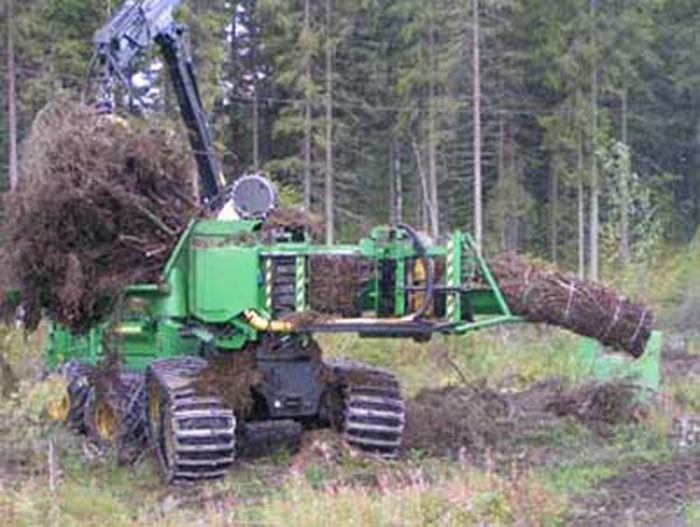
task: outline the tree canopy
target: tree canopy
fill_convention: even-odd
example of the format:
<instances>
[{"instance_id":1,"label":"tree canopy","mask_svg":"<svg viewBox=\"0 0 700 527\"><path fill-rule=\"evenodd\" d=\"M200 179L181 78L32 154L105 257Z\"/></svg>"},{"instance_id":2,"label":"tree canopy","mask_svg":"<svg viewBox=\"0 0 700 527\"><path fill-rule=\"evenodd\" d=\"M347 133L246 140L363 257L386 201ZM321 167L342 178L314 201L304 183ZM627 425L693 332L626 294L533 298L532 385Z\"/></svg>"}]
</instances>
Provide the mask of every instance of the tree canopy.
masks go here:
<instances>
[{"instance_id":1,"label":"tree canopy","mask_svg":"<svg viewBox=\"0 0 700 527\"><path fill-rule=\"evenodd\" d=\"M688 0L322 0L190 0L177 15L189 25L194 61L227 178L258 168L269 172L277 182L295 191L304 205L329 219L328 227L336 239L352 238L372 224L406 220L434 234L454 228L475 229L474 175L479 165L483 187L484 250L515 250L548 257L582 273L593 271L595 258L609 264L634 260L653 239L680 243L693 237L700 218L700 41L697 37L700 18L695 2ZM0 185L8 187L10 103L15 104L18 138L26 136L37 111L60 90L86 93L85 74L92 52L91 36L120 2L109 0L2 0L0 71L4 80L0 103ZM163 68L150 67L153 102L145 111L178 112ZM16 100L10 101L9 76L16 80ZM143 64L158 65L155 52ZM11 63L7 42L13 40Z\"/></svg>"}]
</instances>

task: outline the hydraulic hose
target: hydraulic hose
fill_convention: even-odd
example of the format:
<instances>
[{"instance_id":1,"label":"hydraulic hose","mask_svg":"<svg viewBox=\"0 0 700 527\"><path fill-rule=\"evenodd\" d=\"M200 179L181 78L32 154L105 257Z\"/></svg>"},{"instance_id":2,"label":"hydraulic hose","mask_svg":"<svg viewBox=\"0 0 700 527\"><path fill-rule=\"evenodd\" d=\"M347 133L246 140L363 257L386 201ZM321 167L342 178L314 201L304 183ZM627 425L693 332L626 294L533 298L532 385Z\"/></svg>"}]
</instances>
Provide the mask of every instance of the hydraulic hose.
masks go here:
<instances>
[{"instance_id":1,"label":"hydraulic hose","mask_svg":"<svg viewBox=\"0 0 700 527\"><path fill-rule=\"evenodd\" d=\"M418 320L422 319L432 304L434 293L434 270L431 262L427 255L427 249L421 240L414 228L409 225L401 223L396 225L394 228L405 232L412 241L418 257L420 258L426 273L425 280L425 293L423 297L422 302L419 308L413 315L413 320Z\"/></svg>"},{"instance_id":2,"label":"hydraulic hose","mask_svg":"<svg viewBox=\"0 0 700 527\"><path fill-rule=\"evenodd\" d=\"M247 322L255 329L259 331L266 331L276 333L290 333L294 332L296 328L295 325L290 322L279 321L271 320L259 314L254 310L250 309L243 312L243 315Z\"/></svg>"}]
</instances>

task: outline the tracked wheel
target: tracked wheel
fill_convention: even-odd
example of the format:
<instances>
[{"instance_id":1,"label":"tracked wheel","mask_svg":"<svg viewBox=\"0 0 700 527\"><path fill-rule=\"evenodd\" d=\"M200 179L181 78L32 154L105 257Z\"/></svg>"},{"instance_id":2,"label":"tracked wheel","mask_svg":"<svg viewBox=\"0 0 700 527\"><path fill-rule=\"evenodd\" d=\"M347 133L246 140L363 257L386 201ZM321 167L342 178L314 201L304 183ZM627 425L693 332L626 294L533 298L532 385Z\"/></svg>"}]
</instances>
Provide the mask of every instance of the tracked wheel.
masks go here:
<instances>
[{"instance_id":1,"label":"tracked wheel","mask_svg":"<svg viewBox=\"0 0 700 527\"><path fill-rule=\"evenodd\" d=\"M148 368L146 385L148 404L148 432L150 445L156 452L165 480L173 483L216 479L223 477L234 461L236 430L236 420L233 410L218 397L198 395L193 385L194 378L206 365L206 360L195 358L180 358L156 361Z\"/></svg>"},{"instance_id":2,"label":"tracked wheel","mask_svg":"<svg viewBox=\"0 0 700 527\"><path fill-rule=\"evenodd\" d=\"M120 376L122 384L125 388L121 401L120 408L120 439L123 445L145 444L147 440L146 401L145 375L140 373L125 373Z\"/></svg>"},{"instance_id":3,"label":"tracked wheel","mask_svg":"<svg viewBox=\"0 0 700 527\"><path fill-rule=\"evenodd\" d=\"M390 373L383 370L355 363L336 362L329 364L335 375L339 397L339 407L336 413L336 425L342 433L345 440L349 445L362 451L390 459L396 458L400 452L405 422L405 407L398 380Z\"/></svg>"},{"instance_id":4,"label":"tracked wheel","mask_svg":"<svg viewBox=\"0 0 700 527\"><path fill-rule=\"evenodd\" d=\"M90 438L100 446L107 447L116 447L119 451L129 447L137 447L146 443L146 428L145 407L146 403L145 388L145 378L143 374L135 373L121 373L115 381L108 386L89 385L84 408L84 426Z\"/></svg>"},{"instance_id":5,"label":"tracked wheel","mask_svg":"<svg viewBox=\"0 0 700 527\"><path fill-rule=\"evenodd\" d=\"M51 402L47 407L47 413L52 420L62 422L75 432L82 433L86 432L85 423L85 411L90 392L90 386L89 377L92 367L73 361L69 361L60 366L55 373L61 377L65 384L65 393L61 395L59 399Z\"/></svg>"}]
</instances>

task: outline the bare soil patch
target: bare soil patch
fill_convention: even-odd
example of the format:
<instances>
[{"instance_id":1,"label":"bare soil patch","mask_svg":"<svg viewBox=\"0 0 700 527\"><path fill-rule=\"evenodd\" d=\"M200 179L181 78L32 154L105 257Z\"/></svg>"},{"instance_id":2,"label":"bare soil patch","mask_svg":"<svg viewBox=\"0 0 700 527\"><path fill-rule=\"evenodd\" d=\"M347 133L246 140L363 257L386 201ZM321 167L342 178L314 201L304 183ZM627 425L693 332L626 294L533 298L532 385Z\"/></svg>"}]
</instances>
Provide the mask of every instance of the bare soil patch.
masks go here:
<instances>
[{"instance_id":1,"label":"bare soil patch","mask_svg":"<svg viewBox=\"0 0 700 527\"><path fill-rule=\"evenodd\" d=\"M482 384L423 390L408 402L405 447L423 450L432 455L453 457L476 456L485 453L510 452L514 440L561 426L564 420L573 420L601 434L605 434L616 424L639 421L643 416L642 409L635 401L633 388L622 384L589 385L573 389L566 388L560 381L554 379L541 382L522 392L502 393Z\"/></svg>"},{"instance_id":2,"label":"bare soil patch","mask_svg":"<svg viewBox=\"0 0 700 527\"><path fill-rule=\"evenodd\" d=\"M608 526L631 525L668 526L683 525L682 520L683 507L700 496L700 455L696 452L690 452L676 457L666 463L650 463L633 466L617 476L605 480L599 484L597 492L580 500L578 505L585 510L574 515L570 524L577 526Z\"/></svg>"}]
</instances>

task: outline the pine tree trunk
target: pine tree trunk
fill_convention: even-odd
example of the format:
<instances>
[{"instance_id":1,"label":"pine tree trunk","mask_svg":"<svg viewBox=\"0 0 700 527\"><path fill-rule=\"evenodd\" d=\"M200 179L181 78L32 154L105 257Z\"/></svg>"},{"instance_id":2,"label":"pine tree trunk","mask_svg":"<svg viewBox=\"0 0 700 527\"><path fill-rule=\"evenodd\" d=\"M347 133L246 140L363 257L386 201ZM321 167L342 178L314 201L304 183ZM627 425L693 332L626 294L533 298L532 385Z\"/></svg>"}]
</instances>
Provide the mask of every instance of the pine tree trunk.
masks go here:
<instances>
[{"instance_id":1,"label":"pine tree trunk","mask_svg":"<svg viewBox=\"0 0 700 527\"><path fill-rule=\"evenodd\" d=\"M508 162L507 177L511 180L508 186L509 190L508 209L507 215L508 221L508 252L517 252L520 244L520 219L517 213L518 208L523 201L522 190L520 178L520 171L518 170L515 139L513 131L509 124L507 128L508 152Z\"/></svg>"},{"instance_id":2,"label":"pine tree trunk","mask_svg":"<svg viewBox=\"0 0 700 527\"><path fill-rule=\"evenodd\" d=\"M578 174L577 189L578 234L578 275L581 280L585 279L585 205L584 200L585 200L583 180L583 155L582 146L579 142L577 154L577 170Z\"/></svg>"},{"instance_id":3,"label":"pine tree trunk","mask_svg":"<svg viewBox=\"0 0 700 527\"><path fill-rule=\"evenodd\" d=\"M311 139L312 129L311 122L312 118L310 102L306 100L304 110L304 120L303 155L303 169L304 173L303 188L303 197L304 209L309 212L311 211L312 189L312 162L311 149L312 137Z\"/></svg>"},{"instance_id":4,"label":"pine tree trunk","mask_svg":"<svg viewBox=\"0 0 700 527\"><path fill-rule=\"evenodd\" d=\"M477 251L481 252L482 246L482 233L483 229L482 206L482 185L481 162L482 149L481 142L481 89L480 68L479 21L479 0L473 0L473 96L474 100L473 109L474 114L473 118L474 130L473 134L474 166L474 220L475 240Z\"/></svg>"},{"instance_id":5,"label":"pine tree trunk","mask_svg":"<svg viewBox=\"0 0 700 527\"><path fill-rule=\"evenodd\" d=\"M439 237L439 211L437 181L437 149L436 126L436 114L435 110L436 98L435 76L437 73L435 42L435 29L431 23L429 30L429 45L430 67L429 79L428 112L428 194L430 217L430 233L433 238ZM431 9L436 9L433 5Z\"/></svg>"},{"instance_id":6,"label":"pine tree trunk","mask_svg":"<svg viewBox=\"0 0 700 527\"><path fill-rule=\"evenodd\" d=\"M333 197L334 197L333 150L333 48L331 36L332 32L332 0L326 0L326 28L327 32L326 53L326 159L325 182L325 217L326 243L330 245L334 242L334 206Z\"/></svg>"},{"instance_id":7,"label":"pine tree trunk","mask_svg":"<svg viewBox=\"0 0 700 527\"><path fill-rule=\"evenodd\" d=\"M552 262L556 263L558 258L558 201L559 197L558 182L558 176L553 166L550 170L549 193L550 208L549 212L550 242L550 257Z\"/></svg>"},{"instance_id":8,"label":"pine tree trunk","mask_svg":"<svg viewBox=\"0 0 700 527\"><path fill-rule=\"evenodd\" d=\"M430 219L432 215L430 208L431 207L428 189L427 175L426 174L423 166L422 155L418 144L414 141L412 145L414 153L416 165L416 173L418 177L418 189L420 197L419 204L419 214L421 221L420 221L423 230L430 233Z\"/></svg>"},{"instance_id":9,"label":"pine tree trunk","mask_svg":"<svg viewBox=\"0 0 700 527\"><path fill-rule=\"evenodd\" d=\"M499 113L498 124L499 131L498 154L498 168L497 175L498 179L497 186L502 193L506 190L504 185L506 180L505 165L505 144L506 140L505 131L505 121L503 113ZM507 234L507 223L506 216L507 212L504 207L498 212L502 223L500 231L501 250L506 251L508 247Z\"/></svg>"},{"instance_id":10,"label":"pine tree trunk","mask_svg":"<svg viewBox=\"0 0 700 527\"><path fill-rule=\"evenodd\" d=\"M596 152L598 129L598 70L597 59L594 58L594 63L591 69L591 107L592 111L591 122L591 136L590 167L591 173L590 192L591 196L590 209L590 254L589 271L591 280L596 281L599 279L599 193L598 168ZM590 8L592 24L595 24L596 10L596 0L590 0ZM593 25L591 36L592 44L595 47L595 30Z\"/></svg>"},{"instance_id":11,"label":"pine tree trunk","mask_svg":"<svg viewBox=\"0 0 700 527\"><path fill-rule=\"evenodd\" d=\"M17 131L18 127L17 116L16 83L16 74L14 44L13 17L13 0L8 0L7 22L7 81L8 113L8 139L9 145L8 158L9 168L8 170L10 191L14 191L17 187L19 176L17 142Z\"/></svg>"},{"instance_id":12,"label":"pine tree trunk","mask_svg":"<svg viewBox=\"0 0 700 527\"><path fill-rule=\"evenodd\" d=\"M253 71L253 77L252 86L253 90L252 99L252 137L253 159L253 168L257 171L260 167L259 144L259 96L258 92L257 63L257 29L250 29L253 33L251 36L250 50L251 58L251 67Z\"/></svg>"},{"instance_id":13,"label":"pine tree trunk","mask_svg":"<svg viewBox=\"0 0 700 527\"><path fill-rule=\"evenodd\" d=\"M389 143L389 153L388 157L389 161L389 176L388 180L389 188L389 224L392 225L397 223L397 204L396 185L395 162L396 149L394 140Z\"/></svg>"},{"instance_id":14,"label":"pine tree trunk","mask_svg":"<svg viewBox=\"0 0 700 527\"><path fill-rule=\"evenodd\" d=\"M619 250L622 264L625 266L629 263L630 256L629 239L629 203L630 199L629 192L628 171L624 170L621 175L622 179L621 184L621 205L620 246ZM627 90L623 89L621 96L621 135L622 143L627 147L631 157L631 152L628 141L628 121ZM631 166L631 158L630 160L630 168Z\"/></svg>"},{"instance_id":15,"label":"pine tree trunk","mask_svg":"<svg viewBox=\"0 0 700 527\"><path fill-rule=\"evenodd\" d=\"M499 135L497 165L498 169L497 172L499 181L503 180L504 171L505 163L505 122L503 113L499 113L498 122L498 137Z\"/></svg>"},{"instance_id":16,"label":"pine tree trunk","mask_svg":"<svg viewBox=\"0 0 700 527\"><path fill-rule=\"evenodd\" d=\"M394 140L390 142L389 155L389 172L390 176L389 181L389 191L390 211L389 218L390 224L394 224L401 223L402 209L402 187L400 150L398 141Z\"/></svg>"},{"instance_id":17,"label":"pine tree trunk","mask_svg":"<svg viewBox=\"0 0 700 527\"><path fill-rule=\"evenodd\" d=\"M394 184L396 201L395 208L395 219L396 223L401 223L403 220L403 187L401 169L402 171L401 156L401 149L399 143L395 141L394 148Z\"/></svg>"},{"instance_id":18,"label":"pine tree trunk","mask_svg":"<svg viewBox=\"0 0 700 527\"><path fill-rule=\"evenodd\" d=\"M253 106L252 126L253 158L253 167L256 171L260 166L259 151L259 102L257 92L257 82L254 83Z\"/></svg>"},{"instance_id":19,"label":"pine tree trunk","mask_svg":"<svg viewBox=\"0 0 700 527\"><path fill-rule=\"evenodd\" d=\"M431 236L436 239L439 235L439 207L437 195L437 152L435 122L435 114L433 106L434 103L431 96L429 118L428 143L427 147L428 151L428 187L427 189L430 215L429 218Z\"/></svg>"},{"instance_id":20,"label":"pine tree trunk","mask_svg":"<svg viewBox=\"0 0 700 527\"><path fill-rule=\"evenodd\" d=\"M241 120L239 116L240 103L237 99L238 94L235 88L242 76L239 49L239 37L236 31L238 24L238 12L239 2L234 2L230 8L231 14L229 20L231 28L229 47L229 80L234 87L231 91L232 99L229 110L228 132L230 137L230 147L233 155L223 157L222 164L235 175L240 174L240 159L238 153L241 136ZM176 111L173 99L174 92L168 75L162 81L164 108L166 115L170 117L174 116Z\"/></svg>"},{"instance_id":21,"label":"pine tree trunk","mask_svg":"<svg viewBox=\"0 0 700 527\"><path fill-rule=\"evenodd\" d=\"M304 115L302 152L303 162L303 202L304 208L307 212L311 212L312 176L311 160L312 126L312 121L311 104L308 92L309 86L311 82L311 63L310 50L304 49L304 72L306 84L305 89ZM304 0L304 25L303 30L307 35L310 30L310 0Z\"/></svg>"}]
</instances>

